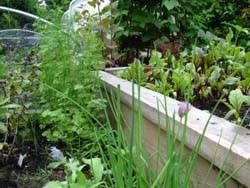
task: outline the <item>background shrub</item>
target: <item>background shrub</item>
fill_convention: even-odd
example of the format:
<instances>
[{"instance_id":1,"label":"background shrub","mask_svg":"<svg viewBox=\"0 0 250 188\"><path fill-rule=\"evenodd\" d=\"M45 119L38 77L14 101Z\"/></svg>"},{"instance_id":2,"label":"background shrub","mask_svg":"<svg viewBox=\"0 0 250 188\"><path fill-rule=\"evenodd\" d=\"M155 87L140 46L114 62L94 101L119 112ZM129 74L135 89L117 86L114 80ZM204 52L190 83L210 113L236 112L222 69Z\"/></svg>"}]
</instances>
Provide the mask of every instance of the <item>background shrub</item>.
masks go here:
<instances>
[{"instance_id":1,"label":"background shrub","mask_svg":"<svg viewBox=\"0 0 250 188\"><path fill-rule=\"evenodd\" d=\"M19 16L21 15L6 12L0 11L0 29L25 27L23 26L28 23L32 23L32 20L28 19L25 17ZM1 0L0 2L0 6L4 6L8 7L25 11L31 13L36 14L37 12L37 0Z\"/></svg>"},{"instance_id":2,"label":"background shrub","mask_svg":"<svg viewBox=\"0 0 250 188\"><path fill-rule=\"evenodd\" d=\"M46 7L42 6L39 6L38 0L1 0L0 2L0 6L4 6L20 10L37 15L38 15L47 19L49 19L54 17L56 16L51 16L55 13L61 15L67 10L71 0L45 0L46 4ZM29 27L31 27L33 20L26 17L11 13L0 11L0 29L15 28L23 28L24 26Z\"/></svg>"},{"instance_id":3,"label":"background shrub","mask_svg":"<svg viewBox=\"0 0 250 188\"><path fill-rule=\"evenodd\" d=\"M205 1L193 0L189 1L183 0L154 0L150 1L132 0L122 1L122 0L118 2L118 6L115 15L115 22L118 26L119 30L116 34L116 38L120 46L122 52L127 51L124 49L136 50L138 56L138 51L158 46L162 48L171 48L176 51L183 46L189 46L194 43L197 36L200 31L209 31L221 37L225 37L229 27L226 23L236 24L244 28L250 28L249 15L250 0L203 0ZM241 33L238 40L241 45L248 46L247 41L249 41L249 35ZM170 46L159 46L163 43L170 43Z\"/></svg>"}]
</instances>

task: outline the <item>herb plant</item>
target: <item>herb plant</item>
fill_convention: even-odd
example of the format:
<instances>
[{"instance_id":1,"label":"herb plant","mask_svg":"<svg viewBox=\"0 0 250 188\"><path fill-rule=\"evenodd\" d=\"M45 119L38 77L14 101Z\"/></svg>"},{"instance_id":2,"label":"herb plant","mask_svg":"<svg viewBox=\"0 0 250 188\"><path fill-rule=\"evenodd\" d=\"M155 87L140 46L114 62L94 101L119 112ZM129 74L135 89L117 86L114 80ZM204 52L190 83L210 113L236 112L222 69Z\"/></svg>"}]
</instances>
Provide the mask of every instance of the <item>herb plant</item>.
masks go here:
<instances>
[{"instance_id":1,"label":"herb plant","mask_svg":"<svg viewBox=\"0 0 250 188\"><path fill-rule=\"evenodd\" d=\"M97 141L94 136L95 128L93 125L95 121L90 114L99 119L103 118L100 112L105 106L105 101L98 97L100 82L98 74L96 71L100 68L103 62L101 54L102 45L96 33L92 32L91 21L85 28L78 31L74 31L68 30L65 32L54 27L43 30L45 37L42 38L40 46L40 56L43 63L40 65L41 71L39 78L41 82L38 93L41 98L42 112L40 117L41 123L40 127L44 130L43 134L49 141L63 143L71 150L75 150L88 151L92 153L97 152ZM78 106L82 106L83 110ZM74 105L77 103L78 107Z\"/></svg>"}]
</instances>

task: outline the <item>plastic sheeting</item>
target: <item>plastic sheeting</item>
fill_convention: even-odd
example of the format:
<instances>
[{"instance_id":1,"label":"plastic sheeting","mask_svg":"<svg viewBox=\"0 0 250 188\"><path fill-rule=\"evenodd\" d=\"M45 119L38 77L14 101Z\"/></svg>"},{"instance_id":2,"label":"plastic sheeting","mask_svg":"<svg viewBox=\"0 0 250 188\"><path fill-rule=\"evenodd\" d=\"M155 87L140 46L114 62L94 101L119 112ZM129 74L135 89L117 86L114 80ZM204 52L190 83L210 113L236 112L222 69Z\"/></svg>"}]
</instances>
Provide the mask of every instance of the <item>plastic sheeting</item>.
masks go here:
<instances>
[{"instance_id":1,"label":"plastic sheeting","mask_svg":"<svg viewBox=\"0 0 250 188\"><path fill-rule=\"evenodd\" d=\"M22 47L31 47L37 44L38 43L39 35L39 34L33 31L22 29L9 29L5 30L0 30L0 43L9 48Z\"/></svg>"}]
</instances>

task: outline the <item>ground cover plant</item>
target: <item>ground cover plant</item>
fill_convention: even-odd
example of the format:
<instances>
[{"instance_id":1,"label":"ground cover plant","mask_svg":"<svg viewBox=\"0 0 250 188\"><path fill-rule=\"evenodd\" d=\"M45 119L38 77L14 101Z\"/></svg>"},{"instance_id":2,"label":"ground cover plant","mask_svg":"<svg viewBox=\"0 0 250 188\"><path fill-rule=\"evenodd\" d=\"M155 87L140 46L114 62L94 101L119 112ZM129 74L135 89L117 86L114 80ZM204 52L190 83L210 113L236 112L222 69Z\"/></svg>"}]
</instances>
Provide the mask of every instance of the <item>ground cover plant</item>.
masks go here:
<instances>
[{"instance_id":1,"label":"ground cover plant","mask_svg":"<svg viewBox=\"0 0 250 188\"><path fill-rule=\"evenodd\" d=\"M218 112L221 116L225 115L226 119L231 119L238 124L239 124L250 104L250 58L250 52L246 52L244 48L236 46L232 40L234 32L230 31L225 40L216 41L212 41L209 45L204 48L193 47L193 49L190 53L185 50L178 59L169 51L162 57L161 53L154 51L148 65L144 65L138 60L131 64L127 70L122 74L122 77L129 80L133 80L141 85L177 99L181 101L190 101L193 105L203 109L212 110L208 108L214 105L223 94L224 96L222 108L222 112Z\"/></svg>"}]
</instances>

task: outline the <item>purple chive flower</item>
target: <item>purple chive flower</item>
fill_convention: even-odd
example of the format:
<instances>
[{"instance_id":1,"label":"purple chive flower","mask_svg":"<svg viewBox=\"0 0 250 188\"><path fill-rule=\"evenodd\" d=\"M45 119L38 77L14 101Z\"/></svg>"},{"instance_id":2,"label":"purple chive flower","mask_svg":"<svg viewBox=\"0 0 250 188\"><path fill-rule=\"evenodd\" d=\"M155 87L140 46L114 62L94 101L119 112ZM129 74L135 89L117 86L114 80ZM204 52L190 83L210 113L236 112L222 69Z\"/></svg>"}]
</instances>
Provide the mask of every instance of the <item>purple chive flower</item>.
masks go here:
<instances>
[{"instance_id":1,"label":"purple chive flower","mask_svg":"<svg viewBox=\"0 0 250 188\"><path fill-rule=\"evenodd\" d=\"M58 160L63 160L64 158L64 156L62 152L54 146L52 147L51 148L51 155L53 159Z\"/></svg>"},{"instance_id":2,"label":"purple chive flower","mask_svg":"<svg viewBox=\"0 0 250 188\"><path fill-rule=\"evenodd\" d=\"M178 114L180 117L181 119L183 117L191 110L192 106L191 104L182 102L182 103L179 104L178 113Z\"/></svg>"}]
</instances>

